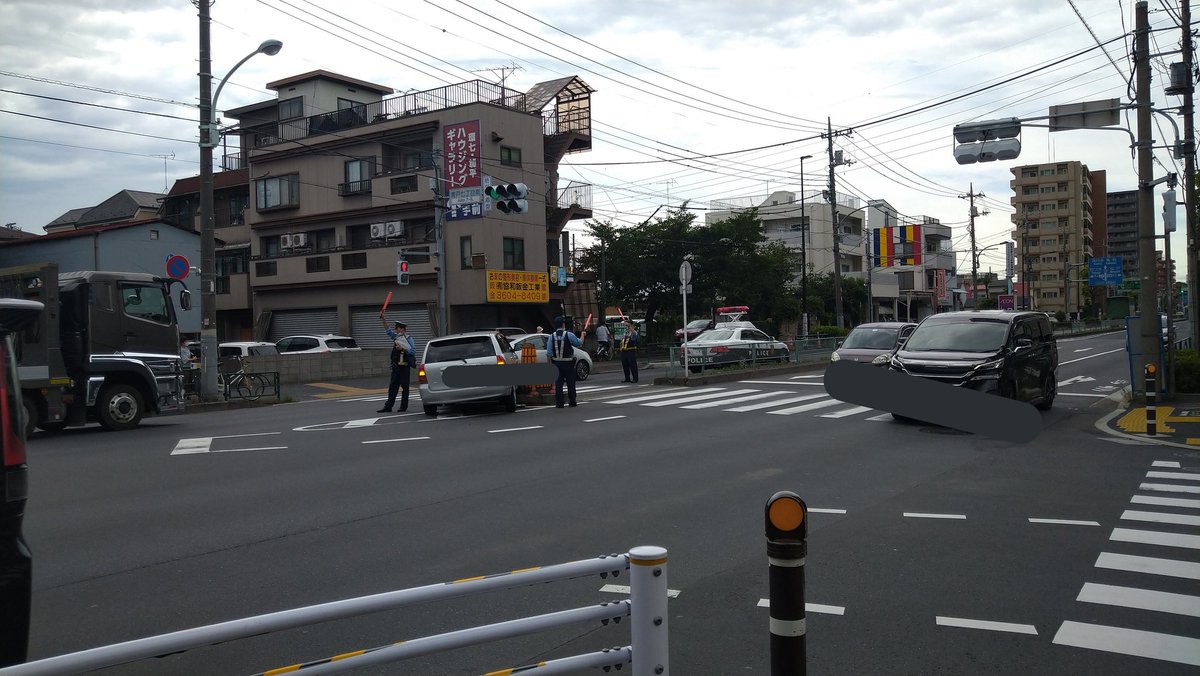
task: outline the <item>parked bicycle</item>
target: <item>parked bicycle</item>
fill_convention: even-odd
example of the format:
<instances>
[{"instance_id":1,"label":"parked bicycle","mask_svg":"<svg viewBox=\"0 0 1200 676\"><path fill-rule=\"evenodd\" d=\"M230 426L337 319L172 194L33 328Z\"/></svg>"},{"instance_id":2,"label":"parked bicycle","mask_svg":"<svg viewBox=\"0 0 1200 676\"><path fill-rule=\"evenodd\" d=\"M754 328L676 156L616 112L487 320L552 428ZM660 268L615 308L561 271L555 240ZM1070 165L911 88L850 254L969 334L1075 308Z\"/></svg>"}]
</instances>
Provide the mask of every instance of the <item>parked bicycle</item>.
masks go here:
<instances>
[{"instance_id":1,"label":"parked bicycle","mask_svg":"<svg viewBox=\"0 0 1200 676\"><path fill-rule=\"evenodd\" d=\"M233 392L237 397L251 401L255 401L273 389L269 378L260 374L246 372L241 357L234 357L224 364L218 373L218 385L224 393L227 400ZM232 365L237 365L237 371L232 371Z\"/></svg>"}]
</instances>

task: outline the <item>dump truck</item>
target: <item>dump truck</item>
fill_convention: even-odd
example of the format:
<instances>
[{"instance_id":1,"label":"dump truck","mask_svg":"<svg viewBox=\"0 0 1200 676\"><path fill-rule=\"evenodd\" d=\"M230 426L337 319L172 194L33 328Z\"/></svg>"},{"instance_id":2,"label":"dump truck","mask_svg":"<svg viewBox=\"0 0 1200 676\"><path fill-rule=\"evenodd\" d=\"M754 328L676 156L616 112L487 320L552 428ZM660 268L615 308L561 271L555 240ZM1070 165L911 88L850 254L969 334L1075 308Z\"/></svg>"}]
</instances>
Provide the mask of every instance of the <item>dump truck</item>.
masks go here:
<instances>
[{"instance_id":1,"label":"dump truck","mask_svg":"<svg viewBox=\"0 0 1200 676\"><path fill-rule=\"evenodd\" d=\"M190 292L181 281L143 273L98 271L59 272L56 263L41 263L0 269L0 296L38 301L45 305L44 313L17 336L18 366L28 433L36 429L53 432L97 422L111 431L135 428L145 416L183 412L184 402L178 321L172 291L179 284L178 302L183 311L191 308Z\"/></svg>"}]
</instances>

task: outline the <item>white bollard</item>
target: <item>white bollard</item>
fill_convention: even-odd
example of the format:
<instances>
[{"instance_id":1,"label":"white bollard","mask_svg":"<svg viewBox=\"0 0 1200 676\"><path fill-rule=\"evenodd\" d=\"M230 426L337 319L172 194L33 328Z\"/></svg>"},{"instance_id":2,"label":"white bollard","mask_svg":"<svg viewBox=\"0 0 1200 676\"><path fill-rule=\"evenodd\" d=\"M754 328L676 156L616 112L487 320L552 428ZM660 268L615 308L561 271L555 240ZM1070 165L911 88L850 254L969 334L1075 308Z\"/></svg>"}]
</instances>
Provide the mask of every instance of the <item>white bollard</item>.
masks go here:
<instances>
[{"instance_id":1,"label":"white bollard","mask_svg":"<svg viewBox=\"0 0 1200 676\"><path fill-rule=\"evenodd\" d=\"M631 585L631 633L633 653L633 676L656 676L669 674L667 559L667 549L656 546L640 546L630 549L629 554Z\"/></svg>"}]
</instances>

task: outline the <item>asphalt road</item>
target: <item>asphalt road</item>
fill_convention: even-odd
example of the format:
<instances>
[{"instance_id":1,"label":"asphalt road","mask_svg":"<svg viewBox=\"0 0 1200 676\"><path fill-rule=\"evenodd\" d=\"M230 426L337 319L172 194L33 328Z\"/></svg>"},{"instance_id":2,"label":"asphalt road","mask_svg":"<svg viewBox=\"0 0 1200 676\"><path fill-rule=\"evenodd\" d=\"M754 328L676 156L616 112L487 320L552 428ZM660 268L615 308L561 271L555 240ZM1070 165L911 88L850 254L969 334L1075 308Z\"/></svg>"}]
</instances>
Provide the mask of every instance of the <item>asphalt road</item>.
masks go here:
<instances>
[{"instance_id":1,"label":"asphalt road","mask_svg":"<svg viewBox=\"0 0 1200 676\"><path fill-rule=\"evenodd\" d=\"M470 409L428 420L415 405L406 416L374 414L382 395L372 394L157 419L125 434L87 428L31 441L32 485L25 532L36 557L32 657L44 657L183 628L305 605L659 545L669 550L671 670L677 674L769 673L768 596L763 507L776 490L795 490L810 506L807 576L809 674L1185 674L1200 660L1200 601L1196 588L1200 531L1200 452L1115 441L1094 427L1129 375L1120 335L1061 340L1060 396L1034 443L1017 445L935 428L894 423L885 412L860 409L825 397L819 370L691 388L663 388L619 383L620 374L597 374L581 385L579 408ZM629 580L588 578L381 613L191 651L109 671L124 674L249 673L459 628L623 598L601 587ZM474 674L629 643L628 624L576 626L361 673Z\"/></svg>"}]
</instances>

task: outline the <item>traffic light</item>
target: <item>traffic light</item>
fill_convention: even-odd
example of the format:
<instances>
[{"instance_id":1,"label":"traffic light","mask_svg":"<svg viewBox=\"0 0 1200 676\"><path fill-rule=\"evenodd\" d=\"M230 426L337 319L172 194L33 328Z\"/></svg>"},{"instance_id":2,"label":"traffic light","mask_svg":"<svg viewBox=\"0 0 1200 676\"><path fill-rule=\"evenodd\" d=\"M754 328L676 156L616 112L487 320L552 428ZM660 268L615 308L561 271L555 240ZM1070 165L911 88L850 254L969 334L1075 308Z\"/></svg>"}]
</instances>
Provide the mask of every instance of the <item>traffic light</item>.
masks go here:
<instances>
[{"instance_id":1,"label":"traffic light","mask_svg":"<svg viewBox=\"0 0 1200 676\"><path fill-rule=\"evenodd\" d=\"M1022 146L1018 137L1021 131L1021 120L1017 118L1005 118L960 124L954 127L953 134L957 145L954 149L955 160L960 164L1014 159L1019 156Z\"/></svg>"},{"instance_id":2,"label":"traffic light","mask_svg":"<svg viewBox=\"0 0 1200 676\"><path fill-rule=\"evenodd\" d=\"M397 285L408 285L410 281L409 265L408 261L402 259L398 261L397 268Z\"/></svg>"},{"instance_id":3,"label":"traffic light","mask_svg":"<svg viewBox=\"0 0 1200 676\"><path fill-rule=\"evenodd\" d=\"M1163 193L1163 221L1166 232L1176 232L1176 190L1168 190Z\"/></svg>"},{"instance_id":4,"label":"traffic light","mask_svg":"<svg viewBox=\"0 0 1200 676\"><path fill-rule=\"evenodd\" d=\"M523 183L516 183L512 184L503 184L487 187L485 192L488 197L496 201L496 208L505 213L524 213L528 211L528 187Z\"/></svg>"}]
</instances>

